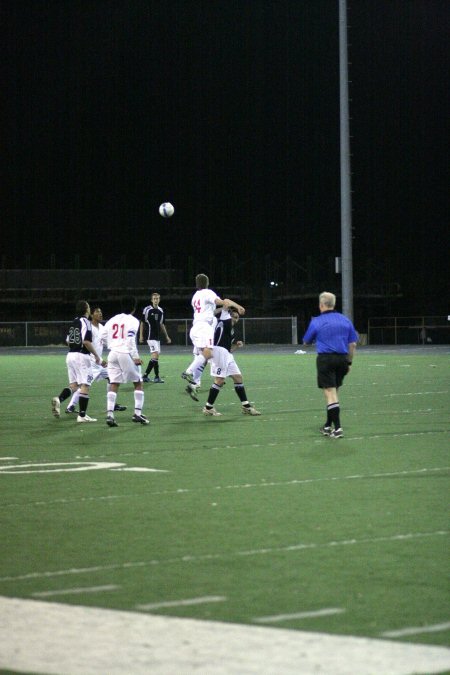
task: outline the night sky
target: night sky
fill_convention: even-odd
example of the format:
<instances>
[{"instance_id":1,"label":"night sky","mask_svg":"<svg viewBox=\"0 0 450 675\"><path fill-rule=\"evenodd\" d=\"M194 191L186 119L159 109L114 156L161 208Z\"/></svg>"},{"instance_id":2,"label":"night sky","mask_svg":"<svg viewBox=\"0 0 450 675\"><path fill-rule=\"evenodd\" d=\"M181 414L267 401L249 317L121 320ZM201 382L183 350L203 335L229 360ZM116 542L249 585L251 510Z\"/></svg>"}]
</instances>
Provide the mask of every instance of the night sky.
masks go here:
<instances>
[{"instance_id":1,"label":"night sky","mask_svg":"<svg viewBox=\"0 0 450 675\"><path fill-rule=\"evenodd\" d=\"M1 238L3 268L51 266L71 267L77 254L83 267L97 267L101 254L105 268L125 259L128 268L172 266L186 271L189 257L205 272L212 257L221 264L234 256L241 260L243 282L252 260L275 266L289 256L303 266L308 259L316 271L333 266L340 244L338 0L2 0L2 122L4 181ZM400 282L406 306L420 313L448 314L448 54L450 7L448 0L349 0L349 57L355 284ZM177 211L168 222L157 214L161 201L173 201Z\"/></svg>"}]
</instances>

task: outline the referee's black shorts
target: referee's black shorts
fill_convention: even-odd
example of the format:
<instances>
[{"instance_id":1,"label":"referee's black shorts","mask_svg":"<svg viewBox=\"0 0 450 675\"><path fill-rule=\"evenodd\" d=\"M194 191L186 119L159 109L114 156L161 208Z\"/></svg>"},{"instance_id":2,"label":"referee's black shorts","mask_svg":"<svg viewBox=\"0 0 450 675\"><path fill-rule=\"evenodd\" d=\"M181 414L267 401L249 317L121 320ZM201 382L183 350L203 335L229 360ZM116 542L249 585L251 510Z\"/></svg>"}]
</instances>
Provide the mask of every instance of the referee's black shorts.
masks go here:
<instances>
[{"instance_id":1,"label":"referee's black shorts","mask_svg":"<svg viewBox=\"0 0 450 675\"><path fill-rule=\"evenodd\" d=\"M348 354L328 353L317 354L316 364L317 366L317 383L319 388L337 388L342 385L344 377L349 372Z\"/></svg>"}]
</instances>

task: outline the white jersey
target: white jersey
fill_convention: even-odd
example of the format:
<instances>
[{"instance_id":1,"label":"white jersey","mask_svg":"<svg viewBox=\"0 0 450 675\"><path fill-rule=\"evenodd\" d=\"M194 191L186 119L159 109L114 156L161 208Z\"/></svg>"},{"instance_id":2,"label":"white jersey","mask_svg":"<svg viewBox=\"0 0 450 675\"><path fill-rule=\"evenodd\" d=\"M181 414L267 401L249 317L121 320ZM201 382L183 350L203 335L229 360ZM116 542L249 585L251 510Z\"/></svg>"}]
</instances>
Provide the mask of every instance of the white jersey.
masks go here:
<instances>
[{"instance_id":1,"label":"white jersey","mask_svg":"<svg viewBox=\"0 0 450 675\"><path fill-rule=\"evenodd\" d=\"M93 323L91 327L92 331L92 343L96 352L101 360L102 358L102 354L106 341L106 336L105 327L100 323L96 327ZM95 358L91 353L91 358L95 363Z\"/></svg>"},{"instance_id":2,"label":"white jersey","mask_svg":"<svg viewBox=\"0 0 450 675\"><path fill-rule=\"evenodd\" d=\"M200 321L206 322L210 325L215 325L216 322L215 311L217 307L215 300L220 297L211 289L202 289L196 291L192 298L191 303L194 311L193 320L194 324Z\"/></svg>"},{"instance_id":3,"label":"white jersey","mask_svg":"<svg viewBox=\"0 0 450 675\"><path fill-rule=\"evenodd\" d=\"M108 320L104 327L106 338L107 346L110 351L121 353L130 354L132 358L139 358L137 347L137 337L139 333L140 322L137 318L130 314L121 313L114 316Z\"/></svg>"}]
</instances>

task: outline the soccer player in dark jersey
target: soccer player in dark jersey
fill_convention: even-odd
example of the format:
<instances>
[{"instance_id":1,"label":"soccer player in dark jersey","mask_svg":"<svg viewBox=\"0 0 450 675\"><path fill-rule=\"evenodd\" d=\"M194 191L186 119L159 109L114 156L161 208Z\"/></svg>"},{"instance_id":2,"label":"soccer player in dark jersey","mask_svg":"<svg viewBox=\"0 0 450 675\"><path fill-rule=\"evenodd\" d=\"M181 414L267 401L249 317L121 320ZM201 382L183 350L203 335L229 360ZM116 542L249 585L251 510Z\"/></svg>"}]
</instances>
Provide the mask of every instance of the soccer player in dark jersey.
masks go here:
<instances>
[{"instance_id":1,"label":"soccer player in dark jersey","mask_svg":"<svg viewBox=\"0 0 450 675\"><path fill-rule=\"evenodd\" d=\"M155 375L153 383L164 383L159 374L160 335L163 334L168 345L172 343L165 326L165 315L163 309L159 307L160 297L160 293L154 292L151 296L151 304L145 307L142 313L143 317L140 324L140 343L146 341L150 350L150 359L143 377L143 382L150 382L149 374L154 370Z\"/></svg>"},{"instance_id":2,"label":"soccer player in dark jersey","mask_svg":"<svg viewBox=\"0 0 450 675\"><path fill-rule=\"evenodd\" d=\"M236 310L226 310L220 309L214 314L219 317L215 327L213 341L215 346L222 346L230 352L243 346L243 341L235 341L234 334L235 336L234 327L240 317ZM186 388L186 393L195 401L199 401L198 394L201 384L201 377L208 361L195 357L188 370L192 370L192 376L193 382L189 382Z\"/></svg>"},{"instance_id":3,"label":"soccer player in dark jersey","mask_svg":"<svg viewBox=\"0 0 450 675\"><path fill-rule=\"evenodd\" d=\"M357 333L351 321L344 315L335 311L336 297L333 293L322 292L319 297L319 305L320 315L312 319L303 338L303 343L307 345L315 342L317 354L316 364L317 368L317 385L323 390L327 405L327 418L324 426L319 429L321 434L334 438L340 438L344 435L340 420L340 406L338 398L338 390L351 368L358 338Z\"/></svg>"},{"instance_id":4,"label":"soccer player in dark jersey","mask_svg":"<svg viewBox=\"0 0 450 675\"><path fill-rule=\"evenodd\" d=\"M78 423L96 422L97 420L88 416L86 412L88 407L90 386L93 380L91 354L93 355L96 363L100 365L101 361L92 342L92 329L90 319L90 306L85 300L79 300L76 306L77 315L70 325L67 340L69 351L66 358L69 382L69 387L64 388L60 395L52 398L52 412L55 417L60 417L60 404L79 388L80 392L79 401L79 413L77 419Z\"/></svg>"},{"instance_id":5,"label":"soccer player in dark jersey","mask_svg":"<svg viewBox=\"0 0 450 675\"><path fill-rule=\"evenodd\" d=\"M220 412L215 409L214 404L221 389L225 382L226 377L231 377L234 383L234 388L242 406L242 413L247 415L256 416L262 415L248 401L241 372L236 363L232 351L243 346L243 342L235 339L234 327L239 319L239 313L234 310L223 309L215 329L213 353L211 364L211 374L214 378L214 382L209 391L207 403L203 409L203 413L208 416L221 416Z\"/></svg>"},{"instance_id":6,"label":"soccer player in dark jersey","mask_svg":"<svg viewBox=\"0 0 450 675\"><path fill-rule=\"evenodd\" d=\"M102 356L105 341L102 310L99 306L92 310L91 319L92 343L97 353L102 360L100 364L96 363L93 355L91 353L92 370L93 378L92 383L102 380L106 380L107 384L107 391L111 390L106 366L107 362ZM79 398L80 391L79 389L73 394L65 413L70 414L75 413ZM127 407L116 403L114 411L125 411Z\"/></svg>"}]
</instances>

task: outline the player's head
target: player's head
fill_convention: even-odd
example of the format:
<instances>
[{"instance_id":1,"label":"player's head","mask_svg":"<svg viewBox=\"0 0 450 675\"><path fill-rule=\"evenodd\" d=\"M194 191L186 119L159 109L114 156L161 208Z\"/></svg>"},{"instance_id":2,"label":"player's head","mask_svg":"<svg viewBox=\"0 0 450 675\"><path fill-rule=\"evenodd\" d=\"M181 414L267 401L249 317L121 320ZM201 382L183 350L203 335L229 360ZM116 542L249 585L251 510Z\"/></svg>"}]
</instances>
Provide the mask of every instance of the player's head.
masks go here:
<instances>
[{"instance_id":1,"label":"player's head","mask_svg":"<svg viewBox=\"0 0 450 675\"><path fill-rule=\"evenodd\" d=\"M201 273L196 276L196 288L199 289L205 289L209 287L209 280L208 276L202 273Z\"/></svg>"},{"instance_id":2,"label":"player's head","mask_svg":"<svg viewBox=\"0 0 450 675\"><path fill-rule=\"evenodd\" d=\"M91 319L97 322L101 322L103 319L102 309L99 307L95 307L91 312Z\"/></svg>"},{"instance_id":3,"label":"player's head","mask_svg":"<svg viewBox=\"0 0 450 675\"><path fill-rule=\"evenodd\" d=\"M153 292L151 295L151 301L153 306L156 307L159 305L160 298L160 294L157 292Z\"/></svg>"},{"instance_id":4,"label":"player's head","mask_svg":"<svg viewBox=\"0 0 450 675\"><path fill-rule=\"evenodd\" d=\"M133 296L123 296L120 303L121 312L127 314L133 314L136 308L136 298Z\"/></svg>"},{"instance_id":5,"label":"player's head","mask_svg":"<svg viewBox=\"0 0 450 675\"><path fill-rule=\"evenodd\" d=\"M319 307L325 310L330 310L334 309L336 302L336 297L333 293L329 292L322 292L319 296Z\"/></svg>"},{"instance_id":6,"label":"player's head","mask_svg":"<svg viewBox=\"0 0 450 675\"><path fill-rule=\"evenodd\" d=\"M79 300L76 304L76 315L79 316L88 316L90 313L90 308L88 302L84 300Z\"/></svg>"},{"instance_id":7,"label":"player's head","mask_svg":"<svg viewBox=\"0 0 450 675\"><path fill-rule=\"evenodd\" d=\"M234 325L239 321L240 317L240 316L237 310L236 309L232 309L230 310L230 314L232 321L232 325Z\"/></svg>"}]
</instances>

